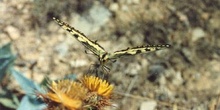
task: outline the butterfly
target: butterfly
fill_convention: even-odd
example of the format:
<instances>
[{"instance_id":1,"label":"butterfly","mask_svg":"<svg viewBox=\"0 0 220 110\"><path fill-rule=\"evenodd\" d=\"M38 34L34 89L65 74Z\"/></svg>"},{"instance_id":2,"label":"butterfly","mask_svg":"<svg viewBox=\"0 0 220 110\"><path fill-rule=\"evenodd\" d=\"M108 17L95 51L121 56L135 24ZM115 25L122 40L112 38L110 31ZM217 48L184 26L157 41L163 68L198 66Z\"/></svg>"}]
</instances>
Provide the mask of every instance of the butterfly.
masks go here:
<instances>
[{"instance_id":1,"label":"butterfly","mask_svg":"<svg viewBox=\"0 0 220 110\"><path fill-rule=\"evenodd\" d=\"M161 45L149 45L137 47L129 48L122 50L116 51L112 53L109 53L101 46L95 41L93 41L89 39L82 33L73 27L66 23L54 17L53 16L53 20L55 20L62 28L66 30L70 33L89 50L95 55L97 56L101 66L104 68L107 68L109 70L105 65L109 60L114 60L122 56L133 55L139 54L142 53L148 53L154 51L160 50L163 49L168 48L172 45L167 44Z\"/></svg>"}]
</instances>

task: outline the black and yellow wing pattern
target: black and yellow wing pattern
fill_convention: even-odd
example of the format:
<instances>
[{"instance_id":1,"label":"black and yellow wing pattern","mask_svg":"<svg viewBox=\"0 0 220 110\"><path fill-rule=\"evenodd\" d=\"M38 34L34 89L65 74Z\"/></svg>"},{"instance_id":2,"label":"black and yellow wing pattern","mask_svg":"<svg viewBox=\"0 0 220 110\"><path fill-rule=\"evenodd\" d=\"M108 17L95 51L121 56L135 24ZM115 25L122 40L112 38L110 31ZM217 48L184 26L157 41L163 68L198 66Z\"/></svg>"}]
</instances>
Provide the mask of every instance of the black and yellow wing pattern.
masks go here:
<instances>
[{"instance_id":1,"label":"black and yellow wing pattern","mask_svg":"<svg viewBox=\"0 0 220 110\"><path fill-rule=\"evenodd\" d=\"M97 43L87 38L84 34L77 30L73 27L72 27L66 23L54 17L53 18L61 27L69 32L80 42L88 49L95 54L98 58L102 67L105 68L105 67L108 68L105 65L105 63L109 61L109 60L116 59L122 56L134 55L142 53L147 53L163 49L171 47L170 46L169 44L161 45L150 45L138 47L128 48L123 50L112 52L114 53L109 53L104 50L104 48Z\"/></svg>"},{"instance_id":2,"label":"black and yellow wing pattern","mask_svg":"<svg viewBox=\"0 0 220 110\"><path fill-rule=\"evenodd\" d=\"M166 45L150 45L138 47L123 49L125 50L115 51L114 53L110 53L106 55L104 59L108 60L112 59L116 59L122 56L134 55L142 53L147 53L163 49L168 48L171 46L168 44L164 44Z\"/></svg>"},{"instance_id":3,"label":"black and yellow wing pattern","mask_svg":"<svg viewBox=\"0 0 220 110\"><path fill-rule=\"evenodd\" d=\"M77 30L73 27L72 27L66 23L54 17L53 16L53 20L55 20L61 27L69 32L80 42L88 49L92 52L97 56L99 57L106 53L106 52L103 47L98 44L95 42L87 38L84 34Z\"/></svg>"}]
</instances>

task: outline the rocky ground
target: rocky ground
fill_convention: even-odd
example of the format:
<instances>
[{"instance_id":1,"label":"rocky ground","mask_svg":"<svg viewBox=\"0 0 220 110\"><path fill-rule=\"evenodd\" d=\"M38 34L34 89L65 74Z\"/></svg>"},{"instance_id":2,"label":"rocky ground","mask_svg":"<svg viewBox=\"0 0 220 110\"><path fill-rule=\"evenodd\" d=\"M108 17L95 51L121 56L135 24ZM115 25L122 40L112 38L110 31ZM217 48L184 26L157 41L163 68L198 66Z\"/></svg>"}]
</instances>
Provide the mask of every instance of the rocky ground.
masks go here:
<instances>
[{"instance_id":1,"label":"rocky ground","mask_svg":"<svg viewBox=\"0 0 220 110\"><path fill-rule=\"evenodd\" d=\"M115 85L115 97L114 102L116 107L106 108L113 110L183 110L216 110L220 109L220 104L219 100L220 92L220 28L220 0L171 0L167 1L155 0L123 0L105 1L101 0L97 1L84 0L80 1L70 0L63 1L55 0L34 0L36 1L28 0L1 0L0 3L0 46L12 41L13 52L18 55L15 65L17 69L24 73L28 77L37 82L41 82L46 75L52 79L58 79L69 74L75 74L79 77L86 73L93 63L97 61L95 55L85 54L85 48L67 32L60 28L52 19L53 16L57 17L68 23L88 36L89 39L95 40L108 51L112 52L130 47L152 44L171 44L171 48L151 53L125 57L119 59L115 62L109 62L108 65L111 69L108 79L111 83Z\"/></svg>"}]
</instances>

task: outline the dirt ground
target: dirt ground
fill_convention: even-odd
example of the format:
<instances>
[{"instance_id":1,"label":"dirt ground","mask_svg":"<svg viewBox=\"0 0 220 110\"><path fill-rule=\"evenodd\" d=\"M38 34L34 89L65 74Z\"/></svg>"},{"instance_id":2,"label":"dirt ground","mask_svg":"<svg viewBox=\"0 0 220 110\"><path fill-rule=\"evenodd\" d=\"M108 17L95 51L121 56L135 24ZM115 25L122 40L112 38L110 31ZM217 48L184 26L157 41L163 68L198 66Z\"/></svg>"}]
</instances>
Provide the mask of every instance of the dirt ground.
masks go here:
<instances>
[{"instance_id":1,"label":"dirt ground","mask_svg":"<svg viewBox=\"0 0 220 110\"><path fill-rule=\"evenodd\" d=\"M220 0L171 0L167 1L161 0L117 0L109 1L102 0L96 1L84 0L80 1L70 0L63 1L59 0L0 0L0 46L12 41L13 52L18 55L15 65L16 68L35 81L40 83L46 76L52 79L59 79L69 74L76 74L79 78L84 74L89 74L88 71L92 64L98 60L94 55L84 53L86 48L75 39L67 32L59 27L52 19L53 16L57 17L84 33L91 40L95 40L109 52L125 49L128 47L133 47L151 44L170 44L171 48L147 54L141 54L133 56L122 57L115 62L109 62L108 66L111 70L107 80L116 86L114 92L115 98L113 101L116 107L109 107L108 110L192 110L220 110L220 103L219 99L220 93L220 6Z\"/></svg>"}]
</instances>

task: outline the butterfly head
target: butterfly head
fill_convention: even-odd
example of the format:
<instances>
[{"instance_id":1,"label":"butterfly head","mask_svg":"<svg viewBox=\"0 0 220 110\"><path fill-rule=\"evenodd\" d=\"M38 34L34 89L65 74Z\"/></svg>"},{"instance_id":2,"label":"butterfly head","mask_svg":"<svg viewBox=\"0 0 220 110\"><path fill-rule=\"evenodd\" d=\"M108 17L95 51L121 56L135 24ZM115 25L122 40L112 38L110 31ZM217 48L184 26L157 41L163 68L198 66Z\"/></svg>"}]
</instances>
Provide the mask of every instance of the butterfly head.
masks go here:
<instances>
[{"instance_id":1,"label":"butterfly head","mask_svg":"<svg viewBox=\"0 0 220 110\"><path fill-rule=\"evenodd\" d=\"M109 52L108 54L107 52L99 56L99 60L101 64L102 65L106 64L109 59L108 56L109 56Z\"/></svg>"}]
</instances>

